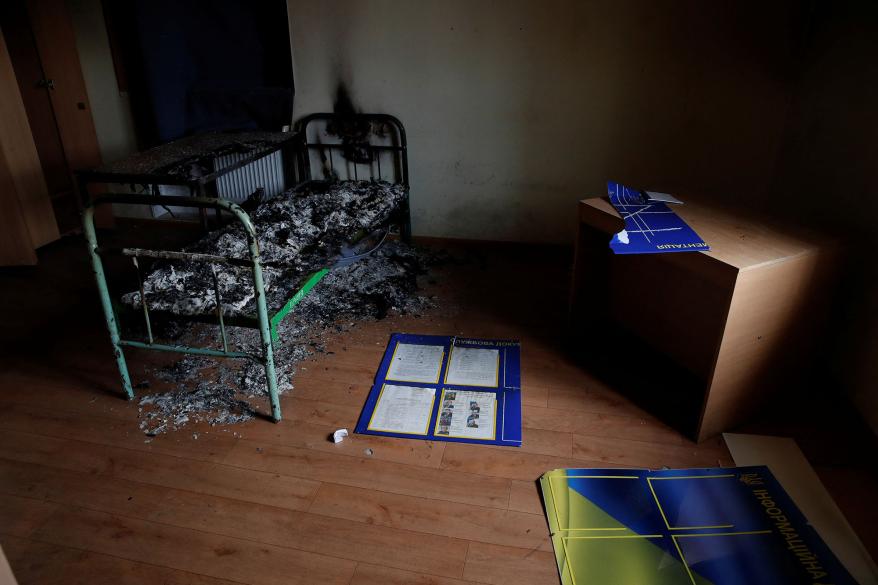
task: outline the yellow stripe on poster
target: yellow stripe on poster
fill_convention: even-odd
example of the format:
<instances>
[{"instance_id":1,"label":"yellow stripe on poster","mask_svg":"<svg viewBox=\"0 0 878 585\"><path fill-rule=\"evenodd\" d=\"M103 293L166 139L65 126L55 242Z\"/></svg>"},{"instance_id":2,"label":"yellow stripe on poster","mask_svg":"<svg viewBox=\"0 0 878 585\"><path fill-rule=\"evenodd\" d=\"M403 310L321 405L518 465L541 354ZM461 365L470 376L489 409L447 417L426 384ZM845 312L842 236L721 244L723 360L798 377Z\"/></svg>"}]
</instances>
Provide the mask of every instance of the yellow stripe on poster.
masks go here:
<instances>
[{"instance_id":1,"label":"yellow stripe on poster","mask_svg":"<svg viewBox=\"0 0 878 585\"><path fill-rule=\"evenodd\" d=\"M663 481L685 479L705 479L728 478L732 478L737 477L733 474L724 474L722 475L711 475L689 476L656 477L648 478L654 481Z\"/></svg>"},{"instance_id":2,"label":"yellow stripe on poster","mask_svg":"<svg viewBox=\"0 0 878 585\"><path fill-rule=\"evenodd\" d=\"M694 576L690 567L683 554L678 542L674 536L672 536L672 541L677 551L681 561L691 581L692 585L697 585Z\"/></svg>"},{"instance_id":3,"label":"yellow stripe on poster","mask_svg":"<svg viewBox=\"0 0 878 585\"><path fill-rule=\"evenodd\" d=\"M680 534L672 535L672 538L692 538L709 537L732 536L741 536L754 535L771 534L773 530L760 530L758 531L746 531L736 532L714 533L688 534Z\"/></svg>"},{"instance_id":4,"label":"yellow stripe on poster","mask_svg":"<svg viewBox=\"0 0 878 585\"><path fill-rule=\"evenodd\" d=\"M550 479L641 479L636 476L620 476L598 475L566 475L561 477L555 476L550 476Z\"/></svg>"},{"instance_id":5,"label":"yellow stripe on poster","mask_svg":"<svg viewBox=\"0 0 878 585\"><path fill-rule=\"evenodd\" d=\"M662 538L665 536L658 534L647 535L633 534L631 535L620 535L598 536L562 536L561 539L574 540L597 539L605 540L608 539L623 539L646 538Z\"/></svg>"}]
</instances>

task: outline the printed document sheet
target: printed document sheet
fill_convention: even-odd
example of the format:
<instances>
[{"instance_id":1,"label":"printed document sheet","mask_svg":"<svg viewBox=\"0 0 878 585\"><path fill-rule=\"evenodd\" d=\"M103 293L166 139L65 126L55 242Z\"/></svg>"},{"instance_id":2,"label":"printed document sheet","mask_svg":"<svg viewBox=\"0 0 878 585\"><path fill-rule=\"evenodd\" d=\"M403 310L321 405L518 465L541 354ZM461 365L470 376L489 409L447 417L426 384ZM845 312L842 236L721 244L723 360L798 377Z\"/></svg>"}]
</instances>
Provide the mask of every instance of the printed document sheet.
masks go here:
<instances>
[{"instance_id":1,"label":"printed document sheet","mask_svg":"<svg viewBox=\"0 0 878 585\"><path fill-rule=\"evenodd\" d=\"M496 417L496 394L491 392L467 391L444 389L442 395L436 429L434 435L461 438L491 440L495 439Z\"/></svg>"},{"instance_id":2,"label":"printed document sheet","mask_svg":"<svg viewBox=\"0 0 878 585\"><path fill-rule=\"evenodd\" d=\"M453 347L452 350L445 382L449 384L486 387L497 387L499 379L499 349L491 349L460 347Z\"/></svg>"},{"instance_id":3,"label":"printed document sheet","mask_svg":"<svg viewBox=\"0 0 878 585\"><path fill-rule=\"evenodd\" d=\"M388 380L427 383L438 383L444 355L444 348L440 345L430 345L397 343L386 378Z\"/></svg>"},{"instance_id":4,"label":"printed document sheet","mask_svg":"<svg viewBox=\"0 0 878 585\"><path fill-rule=\"evenodd\" d=\"M423 435L427 434L433 407L435 393L432 388L401 386L385 384L382 390L368 426L369 430Z\"/></svg>"}]
</instances>

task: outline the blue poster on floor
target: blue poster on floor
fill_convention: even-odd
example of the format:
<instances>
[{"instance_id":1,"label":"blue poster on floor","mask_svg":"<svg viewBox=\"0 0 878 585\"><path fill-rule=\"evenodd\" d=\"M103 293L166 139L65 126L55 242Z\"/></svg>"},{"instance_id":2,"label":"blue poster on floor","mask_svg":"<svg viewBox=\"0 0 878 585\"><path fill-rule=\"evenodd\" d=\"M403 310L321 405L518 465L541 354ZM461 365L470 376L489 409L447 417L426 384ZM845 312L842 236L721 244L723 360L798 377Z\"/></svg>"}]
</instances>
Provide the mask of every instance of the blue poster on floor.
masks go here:
<instances>
[{"instance_id":1,"label":"blue poster on floor","mask_svg":"<svg viewBox=\"0 0 878 585\"><path fill-rule=\"evenodd\" d=\"M393 333L356 428L357 433L429 440L439 440L513 446L521 446L520 343L514 340L495 340Z\"/></svg>"},{"instance_id":2,"label":"blue poster on floor","mask_svg":"<svg viewBox=\"0 0 878 585\"><path fill-rule=\"evenodd\" d=\"M559 469L543 474L540 483L562 585L606 585L610 583L669 585L857 585L766 466L731 468L665 470L595 469Z\"/></svg>"},{"instance_id":3,"label":"blue poster on floor","mask_svg":"<svg viewBox=\"0 0 878 585\"><path fill-rule=\"evenodd\" d=\"M636 254L703 251L709 251L709 247L695 231L664 202L648 199L644 192L626 187L614 182L608 182L608 194L611 203L626 223L624 229L613 236L609 245L615 254Z\"/></svg>"}]
</instances>

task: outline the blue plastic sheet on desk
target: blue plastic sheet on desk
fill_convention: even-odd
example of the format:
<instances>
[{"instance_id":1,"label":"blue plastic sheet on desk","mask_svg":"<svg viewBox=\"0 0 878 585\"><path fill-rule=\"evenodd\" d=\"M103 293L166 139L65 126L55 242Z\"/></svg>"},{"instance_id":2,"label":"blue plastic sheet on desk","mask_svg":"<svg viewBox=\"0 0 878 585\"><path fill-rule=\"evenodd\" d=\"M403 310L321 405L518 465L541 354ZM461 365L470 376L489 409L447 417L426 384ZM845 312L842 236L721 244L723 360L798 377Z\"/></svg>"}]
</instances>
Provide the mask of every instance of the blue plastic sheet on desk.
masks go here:
<instances>
[{"instance_id":1,"label":"blue plastic sheet on desk","mask_svg":"<svg viewBox=\"0 0 878 585\"><path fill-rule=\"evenodd\" d=\"M609 244L615 254L640 254L674 252L708 251L709 247L696 232L665 203L646 200L639 190L629 188L611 181L608 185L608 194L611 203L625 221L625 229L613 236Z\"/></svg>"}]
</instances>

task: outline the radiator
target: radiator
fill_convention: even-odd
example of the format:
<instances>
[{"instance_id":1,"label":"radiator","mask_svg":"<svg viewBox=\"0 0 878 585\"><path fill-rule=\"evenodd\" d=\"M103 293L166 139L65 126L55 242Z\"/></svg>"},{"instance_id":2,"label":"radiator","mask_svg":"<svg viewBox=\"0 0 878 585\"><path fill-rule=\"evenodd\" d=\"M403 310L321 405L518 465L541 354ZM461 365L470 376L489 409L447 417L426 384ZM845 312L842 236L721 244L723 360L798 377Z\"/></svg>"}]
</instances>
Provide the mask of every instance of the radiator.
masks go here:
<instances>
[{"instance_id":1,"label":"radiator","mask_svg":"<svg viewBox=\"0 0 878 585\"><path fill-rule=\"evenodd\" d=\"M218 196L236 202L240 203L246 200L248 196L259 188L264 188L266 199L272 198L284 191L284 178L282 162L282 153L278 151L271 154L233 171L217 179L216 183ZM248 155L236 154L230 154L215 158L215 168L219 170L237 163Z\"/></svg>"},{"instance_id":2,"label":"radiator","mask_svg":"<svg viewBox=\"0 0 878 585\"><path fill-rule=\"evenodd\" d=\"M284 178L282 162L282 153L278 151L252 162L217 179L216 184L218 197L241 203L260 187L264 189L264 200L277 196L284 191ZM178 217L197 215L197 209L168 206L153 206L153 217L160 217L169 212ZM239 162L246 155L238 154L231 154L215 158L215 168L219 170ZM175 196L190 196L189 187L162 185L158 190L162 195Z\"/></svg>"}]
</instances>

